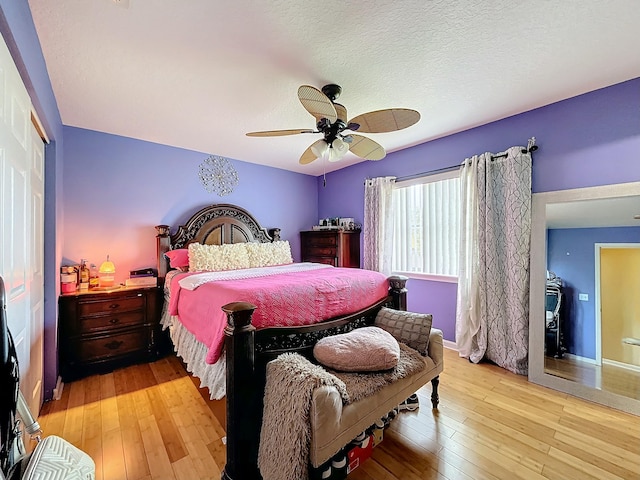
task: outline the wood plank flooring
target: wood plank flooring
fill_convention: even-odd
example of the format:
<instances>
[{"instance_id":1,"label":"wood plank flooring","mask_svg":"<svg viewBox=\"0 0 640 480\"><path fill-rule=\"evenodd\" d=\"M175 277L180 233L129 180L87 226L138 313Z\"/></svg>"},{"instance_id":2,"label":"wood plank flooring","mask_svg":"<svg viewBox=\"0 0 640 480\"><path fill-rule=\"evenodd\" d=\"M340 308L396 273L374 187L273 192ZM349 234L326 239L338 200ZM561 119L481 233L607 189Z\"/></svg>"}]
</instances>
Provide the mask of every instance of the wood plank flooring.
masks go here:
<instances>
[{"instance_id":1,"label":"wood plank flooring","mask_svg":"<svg viewBox=\"0 0 640 480\"><path fill-rule=\"evenodd\" d=\"M440 407L436 412L430 409L430 384L419 391L421 408L414 412L402 412L385 432L383 443L374 449L373 456L348 476L350 480L442 480L551 479L555 480L640 479L640 418L528 383L526 379L489 364L474 365L458 357L457 352L445 349L445 369L440 382ZM61 400L45 403L39 420L46 434L61 435L90 454L96 462L98 479L111 480L170 479L174 480L219 479L225 462L224 429L224 403L209 400L205 391L187 374L176 357L168 357L150 364L136 365L104 375L90 377L65 385Z\"/></svg>"},{"instance_id":2,"label":"wood plank flooring","mask_svg":"<svg viewBox=\"0 0 640 480\"><path fill-rule=\"evenodd\" d=\"M578 382L587 386L608 391L620 395L640 400L640 372L615 365L605 363L601 366L578 360L574 357L566 355L559 359L551 357L545 357L545 372L559 377Z\"/></svg>"}]
</instances>

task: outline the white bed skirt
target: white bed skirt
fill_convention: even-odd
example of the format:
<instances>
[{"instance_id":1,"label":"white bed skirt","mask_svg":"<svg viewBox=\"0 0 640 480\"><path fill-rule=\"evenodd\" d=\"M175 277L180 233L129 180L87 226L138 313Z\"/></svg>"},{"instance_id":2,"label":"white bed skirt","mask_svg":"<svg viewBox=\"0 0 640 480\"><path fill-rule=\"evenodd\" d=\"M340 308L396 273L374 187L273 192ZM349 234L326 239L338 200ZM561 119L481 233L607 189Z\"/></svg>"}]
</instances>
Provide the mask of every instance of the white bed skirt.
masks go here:
<instances>
[{"instance_id":1,"label":"white bed skirt","mask_svg":"<svg viewBox=\"0 0 640 480\"><path fill-rule=\"evenodd\" d=\"M208 352L208 348L196 339L193 334L186 329L179 321L177 316L170 316L168 309L168 302L165 300L161 321L163 329L169 328L170 335L175 351L183 360L187 367L187 371L196 377L200 379L200 387L207 387L210 393L210 399L218 400L224 397L226 393L226 358L224 351L215 365L206 363L206 357Z\"/></svg>"}]
</instances>

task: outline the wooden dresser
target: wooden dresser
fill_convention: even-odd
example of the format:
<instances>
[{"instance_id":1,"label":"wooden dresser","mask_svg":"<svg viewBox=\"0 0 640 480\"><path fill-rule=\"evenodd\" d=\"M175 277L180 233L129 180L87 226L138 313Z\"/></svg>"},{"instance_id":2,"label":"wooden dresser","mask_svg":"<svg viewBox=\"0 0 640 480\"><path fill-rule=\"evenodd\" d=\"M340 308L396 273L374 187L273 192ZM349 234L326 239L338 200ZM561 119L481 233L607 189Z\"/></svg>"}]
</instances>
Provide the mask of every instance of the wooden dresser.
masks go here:
<instances>
[{"instance_id":1,"label":"wooden dresser","mask_svg":"<svg viewBox=\"0 0 640 480\"><path fill-rule=\"evenodd\" d=\"M304 231L300 232L301 240L301 254L303 262L311 262L327 264L339 267L345 267L360 268L360 231L322 230L316 231Z\"/></svg>"},{"instance_id":2,"label":"wooden dresser","mask_svg":"<svg viewBox=\"0 0 640 480\"><path fill-rule=\"evenodd\" d=\"M158 287L124 288L111 292L94 292L66 294L59 297L59 360L60 374L65 382L94 373L107 371L139 361L150 361L158 358L165 346L164 337L161 333L160 321L162 293Z\"/></svg>"}]
</instances>

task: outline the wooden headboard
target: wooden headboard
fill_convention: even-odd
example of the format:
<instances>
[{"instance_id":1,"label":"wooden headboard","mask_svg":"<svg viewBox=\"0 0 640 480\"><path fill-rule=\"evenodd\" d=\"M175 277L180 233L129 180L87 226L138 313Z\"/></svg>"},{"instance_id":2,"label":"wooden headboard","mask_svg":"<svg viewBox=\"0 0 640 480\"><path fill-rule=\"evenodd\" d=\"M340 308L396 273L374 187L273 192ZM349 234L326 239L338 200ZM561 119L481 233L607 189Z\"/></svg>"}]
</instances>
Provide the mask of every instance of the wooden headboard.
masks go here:
<instances>
[{"instance_id":1,"label":"wooden headboard","mask_svg":"<svg viewBox=\"0 0 640 480\"><path fill-rule=\"evenodd\" d=\"M157 263L159 279L164 279L169 268L169 263L164 254L169 250L183 248L194 242L213 245L249 242L267 243L280 240L280 228L273 228L268 230L262 227L254 217L243 208L229 204L215 204L203 208L197 212L183 225L179 226L175 234L170 234L170 225L159 225L155 227L157 232Z\"/></svg>"}]
</instances>

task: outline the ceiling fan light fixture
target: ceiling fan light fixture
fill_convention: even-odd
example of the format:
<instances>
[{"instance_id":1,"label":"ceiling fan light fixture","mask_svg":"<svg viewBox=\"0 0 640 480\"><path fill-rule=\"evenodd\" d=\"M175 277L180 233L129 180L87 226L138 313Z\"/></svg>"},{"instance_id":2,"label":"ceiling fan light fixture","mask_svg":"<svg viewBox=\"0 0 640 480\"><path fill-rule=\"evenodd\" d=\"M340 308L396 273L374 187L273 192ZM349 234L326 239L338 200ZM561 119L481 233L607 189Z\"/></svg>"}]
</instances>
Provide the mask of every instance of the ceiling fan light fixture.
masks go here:
<instances>
[{"instance_id":1,"label":"ceiling fan light fixture","mask_svg":"<svg viewBox=\"0 0 640 480\"><path fill-rule=\"evenodd\" d=\"M311 146L311 150L317 158L327 158L329 154L330 146L325 140L321 139L316 142Z\"/></svg>"}]
</instances>

